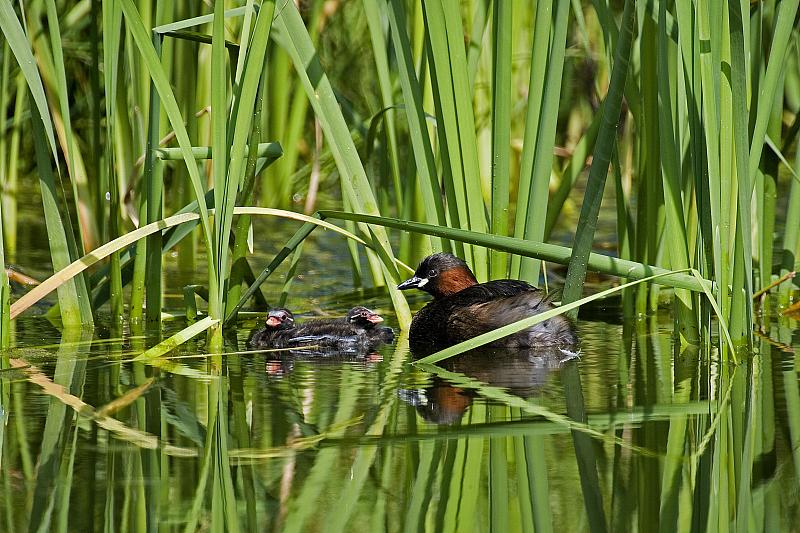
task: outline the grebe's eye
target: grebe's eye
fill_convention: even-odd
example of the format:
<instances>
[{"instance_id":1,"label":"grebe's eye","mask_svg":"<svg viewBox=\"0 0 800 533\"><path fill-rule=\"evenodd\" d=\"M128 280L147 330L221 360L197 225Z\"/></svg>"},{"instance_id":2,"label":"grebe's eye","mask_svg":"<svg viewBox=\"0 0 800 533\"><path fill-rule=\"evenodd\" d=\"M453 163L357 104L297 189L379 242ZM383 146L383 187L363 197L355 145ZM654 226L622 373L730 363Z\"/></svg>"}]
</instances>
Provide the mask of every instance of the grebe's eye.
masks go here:
<instances>
[{"instance_id":1,"label":"grebe's eye","mask_svg":"<svg viewBox=\"0 0 800 533\"><path fill-rule=\"evenodd\" d=\"M431 269L428 274L428 278L432 278L437 276L438 275L438 271L435 269Z\"/></svg>"}]
</instances>

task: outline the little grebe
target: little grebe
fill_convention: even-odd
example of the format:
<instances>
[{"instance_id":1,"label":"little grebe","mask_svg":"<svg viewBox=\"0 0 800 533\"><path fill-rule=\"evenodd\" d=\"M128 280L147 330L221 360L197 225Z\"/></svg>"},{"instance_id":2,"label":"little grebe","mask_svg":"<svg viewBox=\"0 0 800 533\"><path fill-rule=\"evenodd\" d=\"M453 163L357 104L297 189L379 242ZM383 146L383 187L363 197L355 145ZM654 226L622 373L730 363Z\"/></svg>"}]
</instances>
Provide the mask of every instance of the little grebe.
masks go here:
<instances>
[{"instance_id":1,"label":"little grebe","mask_svg":"<svg viewBox=\"0 0 800 533\"><path fill-rule=\"evenodd\" d=\"M544 292L520 280L495 280L480 284L464 261L449 253L436 253L424 259L417 269L414 276L396 287L401 290L417 288L431 294L434 298L413 317L409 339L412 350L418 353L428 353L439 350L528 317L554 308ZM570 322L566 317L559 315L492 343L494 347L523 348L542 346L568 346L576 344L577 338Z\"/></svg>"},{"instance_id":2,"label":"little grebe","mask_svg":"<svg viewBox=\"0 0 800 533\"><path fill-rule=\"evenodd\" d=\"M287 340L291 338L294 332L294 315L287 309L283 308L271 309L265 322L265 327L256 331L248 340L248 344L253 347L275 347L282 346Z\"/></svg>"},{"instance_id":3,"label":"little grebe","mask_svg":"<svg viewBox=\"0 0 800 533\"><path fill-rule=\"evenodd\" d=\"M270 311L264 328L256 332L250 339L249 344L256 347L283 348L295 348L315 346L321 349L353 351L371 350L383 344L393 342L394 334L391 328L377 326L384 319L377 314L362 306L358 306L351 309L344 318L310 320L295 326L293 314L286 309L275 309Z\"/></svg>"},{"instance_id":4,"label":"little grebe","mask_svg":"<svg viewBox=\"0 0 800 533\"><path fill-rule=\"evenodd\" d=\"M355 306L346 315L345 320L354 326L356 331L360 334L364 334L372 339L385 343L391 343L394 339L394 333L391 327L377 325L383 322L383 318L378 314L363 306Z\"/></svg>"}]
</instances>

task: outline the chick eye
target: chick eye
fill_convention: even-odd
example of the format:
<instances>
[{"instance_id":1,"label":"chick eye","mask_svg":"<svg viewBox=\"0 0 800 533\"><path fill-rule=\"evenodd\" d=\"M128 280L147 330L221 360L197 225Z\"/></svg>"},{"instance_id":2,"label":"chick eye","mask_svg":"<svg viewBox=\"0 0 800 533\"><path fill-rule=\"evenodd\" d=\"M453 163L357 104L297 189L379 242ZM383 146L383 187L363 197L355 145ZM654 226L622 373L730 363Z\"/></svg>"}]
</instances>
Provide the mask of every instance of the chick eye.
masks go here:
<instances>
[{"instance_id":1,"label":"chick eye","mask_svg":"<svg viewBox=\"0 0 800 533\"><path fill-rule=\"evenodd\" d=\"M435 277L438 275L438 271L435 269L431 269L428 274L428 277L431 278Z\"/></svg>"}]
</instances>

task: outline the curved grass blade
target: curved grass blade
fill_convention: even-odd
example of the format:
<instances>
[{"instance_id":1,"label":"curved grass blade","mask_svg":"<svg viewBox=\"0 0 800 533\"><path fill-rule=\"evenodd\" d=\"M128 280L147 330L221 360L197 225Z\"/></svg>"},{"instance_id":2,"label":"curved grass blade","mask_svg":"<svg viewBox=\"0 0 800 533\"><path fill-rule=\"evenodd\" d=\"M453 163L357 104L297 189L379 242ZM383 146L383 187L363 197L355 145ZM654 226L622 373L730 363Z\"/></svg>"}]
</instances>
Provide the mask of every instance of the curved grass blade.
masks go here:
<instances>
[{"instance_id":1,"label":"curved grass blade","mask_svg":"<svg viewBox=\"0 0 800 533\"><path fill-rule=\"evenodd\" d=\"M14 303L11 307L11 319L15 318L21 313L45 296L72 278L111 254L151 234L173 226L196 220L201 217L196 213L185 213L167 218L144 226L101 246L59 271L26 294ZM362 239L328 222L297 213L277 209L253 207L241 207L234 210L236 214L275 216L297 220L312 224L321 226L341 234L362 244L367 244Z\"/></svg>"},{"instance_id":2,"label":"curved grass blade","mask_svg":"<svg viewBox=\"0 0 800 533\"><path fill-rule=\"evenodd\" d=\"M731 351L735 363L739 363L736 357L736 350L729 331L726 319L716 299L710 289L704 285L703 287L703 291L718 318L720 328ZM694 269L690 269L691 274L697 279L702 279L702 278L698 270Z\"/></svg>"},{"instance_id":3,"label":"curved grass blade","mask_svg":"<svg viewBox=\"0 0 800 533\"><path fill-rule=\"evenodd\" d=\"M206 317L194 323L142 353L134 358L133 361L141 361L153 359L160 357L171 351L177 347L198 335L219 322L219 320L210 317Z\"/></svg>"}]
</instances>

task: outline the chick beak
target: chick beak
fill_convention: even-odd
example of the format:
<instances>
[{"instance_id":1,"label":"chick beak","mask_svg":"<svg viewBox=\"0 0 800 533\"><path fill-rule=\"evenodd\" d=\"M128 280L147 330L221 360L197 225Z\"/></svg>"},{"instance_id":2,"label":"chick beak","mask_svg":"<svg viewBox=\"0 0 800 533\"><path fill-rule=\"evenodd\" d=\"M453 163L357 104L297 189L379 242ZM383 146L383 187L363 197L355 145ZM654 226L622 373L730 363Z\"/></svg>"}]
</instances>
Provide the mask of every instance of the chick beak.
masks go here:
<instances>
[{"instance_id":1,"label":"chick beak","mask_svg":"<svg viewBox=\"0 0 800 533\"><path fill-rule=\"evenodd\" d=\"M382 323L384 319L379 315L376 313L370 313L366 318L369 322L373 324L377 324Z\"/></svg>"},{"instance_id":2,"label":"chick beak","mask_svg":"<svg viewBox=\"0 0 800 533\"><path fill-rule=\"evenodd\" d=\"M271 327L275 327L280 325L283 322L277 317L273 316L269 316L266 321L266 325Z\"/></svg>"},{"instance_id":3,"label":"chick beak","mask_svg":"<svg viewBox=\"0 0 800 533\"><path fill-rule=\"evenodd\" d=\"M397 286L397 290L406 290L414 288L421 288L429 281L425 278L421 278L417 276L413 276L413 277L403 282Z\"/></svg>"}]
</instances>

